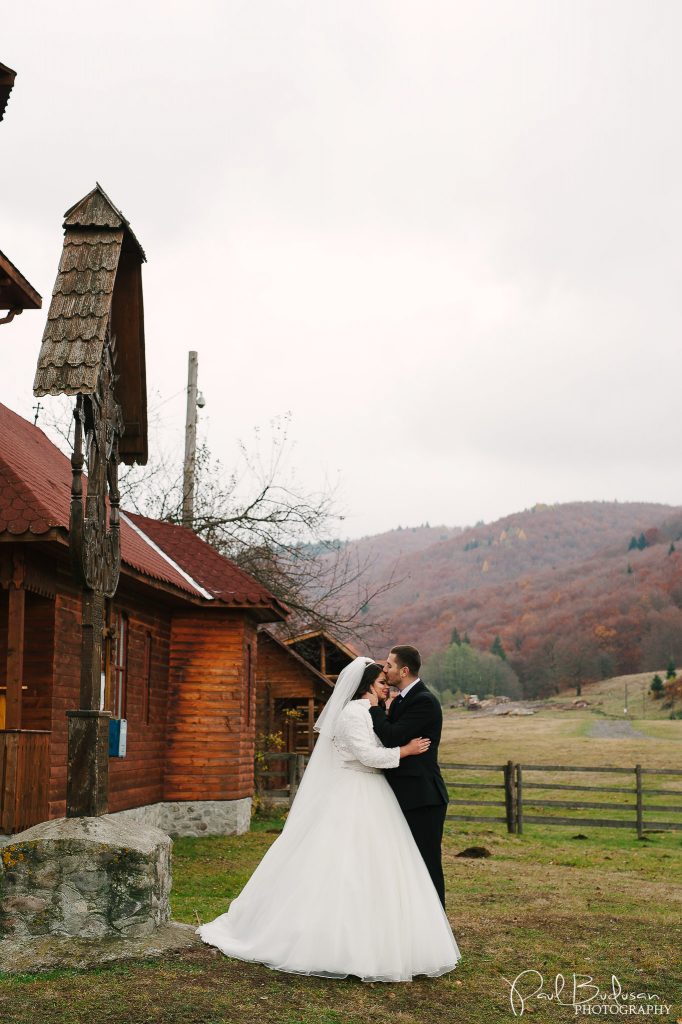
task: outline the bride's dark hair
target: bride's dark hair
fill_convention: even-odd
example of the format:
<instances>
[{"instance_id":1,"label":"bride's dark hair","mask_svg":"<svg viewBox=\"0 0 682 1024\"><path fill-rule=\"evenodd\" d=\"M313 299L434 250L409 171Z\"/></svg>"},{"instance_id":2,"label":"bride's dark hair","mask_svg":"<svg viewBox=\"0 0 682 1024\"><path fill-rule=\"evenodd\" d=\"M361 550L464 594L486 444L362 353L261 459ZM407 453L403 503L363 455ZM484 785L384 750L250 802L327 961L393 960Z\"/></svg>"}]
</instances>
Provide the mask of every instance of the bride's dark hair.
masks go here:
<instances>
[{"instance_id":1,"label":"bride's dark hair","mask_svg":"<svg viewBox=\"0 0 682 1024\"><path fill-rule=\"evenodd\" d=\"M383 671L383 667L375 663L367 666L364 671L363 675L356 691L352 698L353 700L361 698L365 693L369 692L371 686Z\"/></svg>"}]
</instances>

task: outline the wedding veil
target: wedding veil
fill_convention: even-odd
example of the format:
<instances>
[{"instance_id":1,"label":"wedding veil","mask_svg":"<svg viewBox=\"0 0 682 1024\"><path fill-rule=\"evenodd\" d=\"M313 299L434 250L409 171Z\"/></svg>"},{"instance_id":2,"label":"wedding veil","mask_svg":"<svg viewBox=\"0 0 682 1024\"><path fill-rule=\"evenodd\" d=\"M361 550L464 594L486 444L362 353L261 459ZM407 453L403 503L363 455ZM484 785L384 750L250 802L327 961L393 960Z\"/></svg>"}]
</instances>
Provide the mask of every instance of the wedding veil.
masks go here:
<instances>
[{"instance_id":1,"label":"wedding veil","mask_svg":"<svg viewBox=\"0 0 682 1024\"><path fill-rule=\"evenodd\" d=\"M314 729L319 735L293 802L286 819L283 831L295 828L305 830L314 823L319 809L329 797L336 763L333 747L333 738L336 732L340 713L354 696L367 666L374 663L372 658L358 657L339 674L331 696L314 724Z\"/></svg>"}]
</instances>

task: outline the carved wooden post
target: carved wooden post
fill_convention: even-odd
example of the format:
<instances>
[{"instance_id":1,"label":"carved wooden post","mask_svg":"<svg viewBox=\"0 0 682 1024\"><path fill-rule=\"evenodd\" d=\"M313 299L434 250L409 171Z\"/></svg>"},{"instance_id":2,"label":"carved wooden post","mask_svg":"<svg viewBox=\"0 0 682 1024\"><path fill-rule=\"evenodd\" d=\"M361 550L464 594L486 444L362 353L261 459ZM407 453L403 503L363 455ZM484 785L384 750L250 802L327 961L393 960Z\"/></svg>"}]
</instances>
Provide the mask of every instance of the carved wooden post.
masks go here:
<instances>
[{"instance_id":1,"label":"carved wooden post","mask_svg":"<svg viewBox=\"0 0 682 1024\"><path fill-rule=\"evenodd\" d=\"M80 709L68 711L69 737L67 776L67 816L106 814L108 807L109 726L110 712L100 708L104 609L104 598L115 595L120 571L120 542L119 497L117 485L118 441L122 431L121 411L114 395L114 351L108 330L96 390L94 396L79 394L74 412L75 436L72 460L72 491L70 515L70 544L73 569L83 588L80 694ZM84 439L89 469L86 507L84 512L82 478ZM107 530L107 494L110 508L109 525Z\"/></svg>"},{"instance_id":2,"label":"carved wooden post","mask_svg":"<svg viewBox=\"0 0 682 1024\"><path fill-rule=\"evenodd\" d=\"M126 219L99 186L66 213L64 247L43 339L34 385L35 396L63 394L76 395L69 538L72 569L82 589L82 625L79 709L68 710L67 816L96 816L108 811L109 710L101 708L102 641L105 598L116 594L121 562L118 477L119 461L144 464L147 459L146 397L141 269L145 256ZM85 463L88 472L87 491L84 508L82 474Z\"/></svg>"}]
</instances>

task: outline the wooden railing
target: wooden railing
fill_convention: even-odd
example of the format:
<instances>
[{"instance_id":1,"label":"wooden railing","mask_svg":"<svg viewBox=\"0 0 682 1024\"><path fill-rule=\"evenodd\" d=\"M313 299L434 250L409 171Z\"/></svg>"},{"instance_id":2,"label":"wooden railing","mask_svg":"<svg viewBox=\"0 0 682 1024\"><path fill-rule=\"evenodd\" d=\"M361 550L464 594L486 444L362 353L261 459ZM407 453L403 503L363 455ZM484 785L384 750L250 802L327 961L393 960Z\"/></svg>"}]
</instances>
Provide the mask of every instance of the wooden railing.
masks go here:
<instances>
[{"instance_id":1,"label":"wooden railing","mask_svg":"<svg viewBox=\"0 0 682 1024\"><path fill-rule=\"evenodd\" d=\"M256 790L261 796L280 797L288 797L290 804L293 800L306 765L309 759L309 755L297 753L279 752L269 752L261 754L256 760L255 773ZM277 762L285 762L286 767L282 769L268 769L267 764L272 761ZM277 779L281 780L281 786L271 788L267 786L266 780Z\"/></svg>"},{"instance_id":2,"label":"wooden railing","mask_svg":"<svg viewBox=\"0 0 682 1024\"><path fill-rule=\"evenodd\" d=\"M9 835L23 830L48 818L48 802L50 767L49 751L50 731L16 730L0 730L0 833Z\"/></svg>"},{"instance_id":3,"label":"wooden railing","mask_svg":"<svg viewBox=\"0 0 682 1024\"><path fill-rule=\"evenodd\" d=\"M682 830L682 821L645 820L645 814L682 815L682 789L644 788L643 776L665 776L682 777L682 769L665 769L643 768L639 764L631 768L615 767L517 764L509 761L504 765L441 764L449 791L465 789L490 789L499 792L502 799L488 800L450 798L450 806L485 807L504 808L504 815L448 813L447 818L453 820L506 823L508 832L522 835L524 824L565 825L588 827L635 828L640 838L644 832L673 829ZM587 785L549 781L527 781L527 773L554 773L558 772L624 774L632 779L631 786ZM559 791L564 797L569 792L624 794L624 799L607 798L608 802L577 799L547 799L543 794L548 791ZM581 817L553 814L527 814L527 806L579 810L603 810L603 816ZM448 773L455 770L469 774L493 771L502 775L501 781L496 783L466 782L449 778ZM664 804L644 802L654 796L667 796L669 801ZM612 812L631 811L631 817L615 818ZM544 791L542 796L526 792L531 789Z\"/></svg>"}]
</instances>

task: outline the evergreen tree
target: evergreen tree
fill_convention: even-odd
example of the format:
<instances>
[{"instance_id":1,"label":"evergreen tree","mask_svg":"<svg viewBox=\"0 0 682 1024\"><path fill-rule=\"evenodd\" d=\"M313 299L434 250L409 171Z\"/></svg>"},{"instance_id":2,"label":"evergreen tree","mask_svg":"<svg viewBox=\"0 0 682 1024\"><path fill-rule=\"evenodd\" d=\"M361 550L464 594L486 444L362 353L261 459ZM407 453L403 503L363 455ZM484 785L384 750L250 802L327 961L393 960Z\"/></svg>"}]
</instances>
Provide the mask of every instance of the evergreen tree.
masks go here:
<instances>
[{"instance_id":1,"label":"evergreen tree","mask_svg":"<svg viewBox=\"0 0 682 1024\"><path fill-rule=\"evenodd\" d=\"M637 549L638 547L638 542L636 537L632 536L628 549L629 550Z\"/></svg>"},{"instance_id":2,"label":"evergreen tree","mask_svg":"<svg viewBox=\"0 0 682 1024\"><path fill-rule=\"evenodd\" d=\"M503 647L500 636L496 635L490 649L490 652L506 661L506 654Z\"/></svg>"},{"instance_id":3,"label":"evergreen tree","mask_svg":"<svg viewBox=\"0 0 682 1024\"><path fill-rule=\"evenodd\" d=\"M676 669L674 659L671 657L669 660L667 667L666 676L667 679L676 679Z\"/></svg>"},{"instance_id":4,"label":"evergreen tree","mask_svg":"<svg viewBox=\"0 0 682 1024\"><path fill-rule=\"evenodd\" d=\"M645 536L643 532L641 532L639 537L637 541L637 547L641 550L647 547L647 541Z\"/></svg>"},{"instance_id":5,"label":"evergreen tree","mask_svg":"<svg viewBox=\"0 0 682 1024\"><path fill-rule=\"evenodd\" d=\"M650 686L650 689L653 693L655 698L659 698L663 692L664 686L663 681L657 673L654 677Z\"/></svg>"},{"instance_id":6,"label":"evergreen tree","mask_svg":"<svg viewBox=\"0 0 682 1024\"><path fill-rule=\"evenodd\" d=\"M672 554L676 549L674 543L671 541L668 552L668 555Z\"/></svg>"},{"instance_id":7,"label":"evergreen tree","mask_svg":"<svg viewBox=\"0 0 682 1024\"><path fill-rule=\"evenodd\" d=\"M472 644L471 643L468 633L466 631L462 639L462 643L468 645Z\"/></svg>"},{"instance_id":8,"label":"evergreen tree","mask_svg":"<svg viewBox=\"0 0 682 1024\"><path fill-rule=\"evenodd\" d=\"M451 644L461 645L462 641L457 627L454 627L451 634Z\"/></svg>"}]
</instances>

